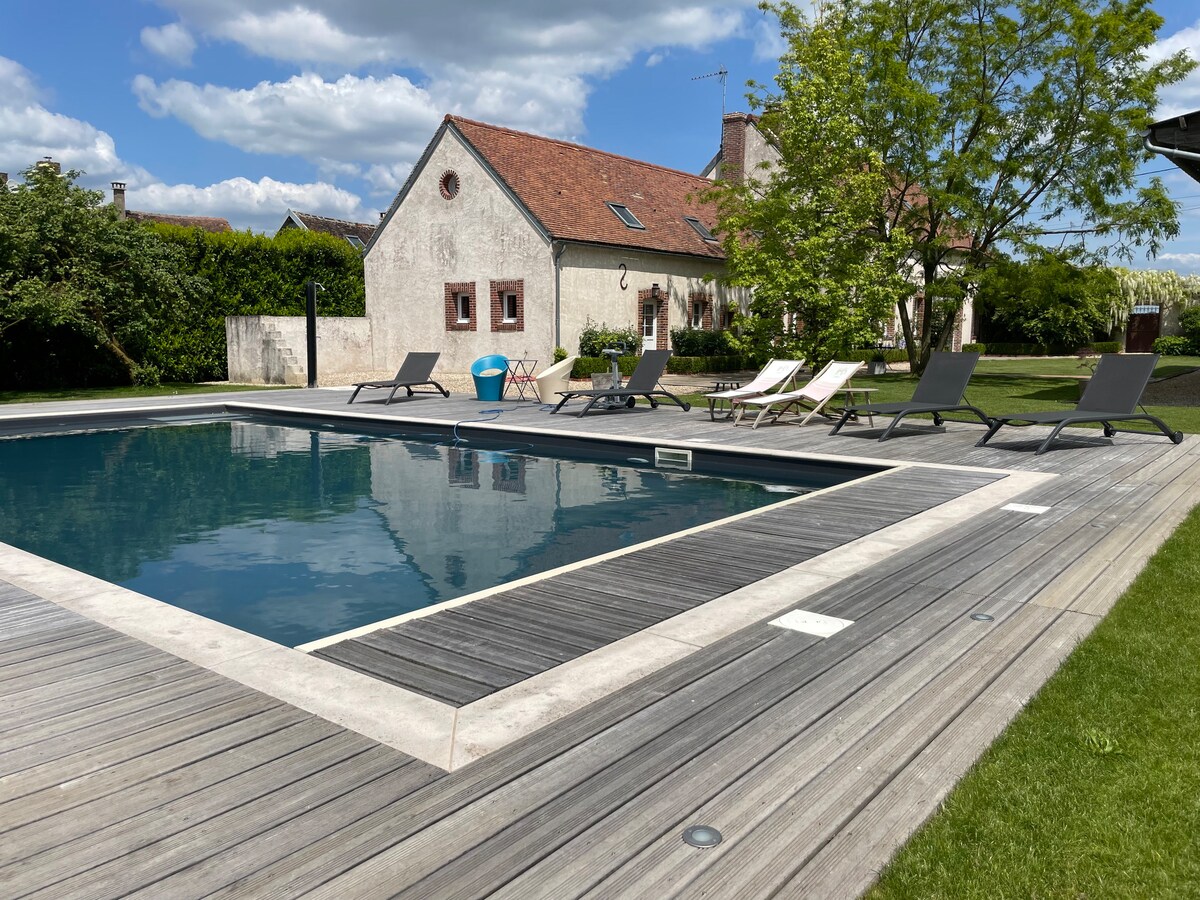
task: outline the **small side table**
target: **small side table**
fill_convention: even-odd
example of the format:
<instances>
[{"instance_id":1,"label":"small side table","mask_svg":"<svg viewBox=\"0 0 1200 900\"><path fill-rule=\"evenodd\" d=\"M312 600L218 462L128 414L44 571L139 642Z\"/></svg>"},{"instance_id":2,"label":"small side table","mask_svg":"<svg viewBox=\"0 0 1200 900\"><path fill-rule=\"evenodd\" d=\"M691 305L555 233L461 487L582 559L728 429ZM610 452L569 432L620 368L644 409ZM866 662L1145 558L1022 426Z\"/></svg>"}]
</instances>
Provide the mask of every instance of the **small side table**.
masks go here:
<instances>
[{"instance_id":1,"label":"small side table","mask_svg":"<svg viewBox=\"0 0 1200 900\"><path fill-rule=\"evenodd\" d=\"M867 405L871 400L870 394L874 393L879 389L875 388L857 388L848 383L840 390L845 397L845 404L843 409L856 405L855 395L862 395L862 403ZM873 427L873 415L869 412L866 413L869 425ZM857 416L853 417L857 420Z\"/></svg>"},{"instance_id":2,"label":"small side table","mask_svg":"<svg viewBox=\"0 0 1200 900\"><path fill-rule=\"evenodd\" d=\"M727 399L715 399L711 401L710 412L712 418L714 410L722 410L726 411L726 418L732 417L733 413L733 407L731 402ZM714 385L711 392L716 393L731 390L742 388L742 382L737 380L728 380L722 381L718 380Z\"/></svg>"},{"instance_id":3,"label":"small side table","mask_svg":"<svg viewBox=\"0 0 1200 900\"><path fill-rule=\"evenodd\" d=\"M508 370L502 398L507 400L510 388L514 389L517 395L514 399L519 401L530 400L535 401L539 400L534 373L537 363L537 359L508 359ZM527 393L531 395L527 397Z\"/></svg>"}]
</instances>

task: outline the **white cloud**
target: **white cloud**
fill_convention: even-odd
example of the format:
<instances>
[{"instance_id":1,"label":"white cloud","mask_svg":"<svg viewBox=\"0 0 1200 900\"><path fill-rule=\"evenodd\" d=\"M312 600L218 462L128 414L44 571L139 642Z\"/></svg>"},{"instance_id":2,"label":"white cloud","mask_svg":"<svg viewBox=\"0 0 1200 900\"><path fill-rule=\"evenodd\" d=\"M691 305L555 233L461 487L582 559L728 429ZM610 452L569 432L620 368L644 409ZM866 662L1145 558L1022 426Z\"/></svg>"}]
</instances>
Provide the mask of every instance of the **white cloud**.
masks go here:
<instances>
[{"instance_id":1,"label":"white cloud","mask_svg":"<svg viewBox=\"0 0 1200 900\"><path fill-rule=\"evenodd\" d=\"M653 67L658 65L663 61L665 57L664 53L658 52L654 52L648 56L645 62L645 67Z\"/></svg>"},{"instance_id":2,"label":"white cloud","mask_svg":"<svg viewBox=\"0 0 1200 900\"><path fill-rule=\"evenodd\" d=\"M165 213L217 216L228 218L235 227L272 231L282 222L286 208L290 208L356 221L372 221L377 215L365 209L357 195L329 184L320 182L301 184L282 182L265 177L255 182L241 176L206 186L154 183L127 193L128 208Z\"/></svg>"},{"instance_id":3,"label":"white cloud","mask_svg":"<svg viewBox=\"0 0 1200 900\"><path fill-rule=\"evenodd\" d=\"M1196 111L1200 104L1200 69L1198 67L1183 80L1162 90L1159 105L1154 113L1155 120L1160 120L1184 113ZM1185 51L1194 60L1200 60L1200 21L1191 27L1182 29L1158 41L1149 51L1148 58L1150 62L1157 62L1180 51Z\"/></svg>"},{"instance_id":4,"label":"white cloud","mask_svg":"<svg viewBox=\"0 0 1200 900\"><path fill-rule=\"evenodd\" d=\"M427 92L398 75L383 78L348 76L329 82L310 72L278 83L263 82L249 89L236 89L174 80L158 83L144 74L134 78L133 89L141 107L153 116L175 116L206 138L222 141L249 152L294 155L316 162L322 159L327 166L369 161L416 158L441 118Z\"/></svg>"},{"instance_id":5,"label":"white cloud","mask_svg":"<svg viewBox=\"0 0 1200 900\"><path fill-rule=\"evenodd\" d=\"M182 66L191 66L192 56L196 48L196 42L188 30L179 23L171 23L161 27L146 27L141 30L140 37L142 45L158 56Z\"/></svg>"},{"instance_id":6,"label":"white cloud","mask_svg":"<svg viewBox=\"0 0 1200 900\"><path fill-rule=\"evenodd\" d=\"M1159 254L1153 262L1159 262L1172 263L1171 267L1184 274L1200 274L1200 252L1187 252L1179 253L1169 252Z\"/></svg>"},{"instance_id":7,"label":"white cloud","mask_svg":"<svg viewBox=\"0 0 1200 900\"><path fill-rule=\"evenodd\" d=\"M146 179L145 171L120 159L113 138L107 133L84 121L53 112L42 105L40 92L32 73L11 59L0 56L0 83L6 86L0 93L0 170L15 175L47 155L60 162L65 169L78 169L88 174L82 182L89 186L102 186L113 180L135 182Z\"/></svg>"}]
</instances>

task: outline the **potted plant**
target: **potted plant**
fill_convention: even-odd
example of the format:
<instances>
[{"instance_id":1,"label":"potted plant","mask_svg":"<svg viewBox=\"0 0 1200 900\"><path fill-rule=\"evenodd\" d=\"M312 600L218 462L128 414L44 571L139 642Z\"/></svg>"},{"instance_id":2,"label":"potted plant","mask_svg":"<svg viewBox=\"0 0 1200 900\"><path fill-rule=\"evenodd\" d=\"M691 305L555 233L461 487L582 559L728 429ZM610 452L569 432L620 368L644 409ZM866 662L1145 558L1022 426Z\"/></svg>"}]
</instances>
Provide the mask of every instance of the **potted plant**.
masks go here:
<instances>
[{"instance_id":1,"label":"potted plant","mask_svg":"<svg viewBox=\"0 0 1200 900\"><path fill-rule=\"evenodd\" d=\"M868 360L868 373L871 375L882 375L887 373L887 367L886 356L882 350L877 349L871 355Z\"/></svg>"}]
</instances>

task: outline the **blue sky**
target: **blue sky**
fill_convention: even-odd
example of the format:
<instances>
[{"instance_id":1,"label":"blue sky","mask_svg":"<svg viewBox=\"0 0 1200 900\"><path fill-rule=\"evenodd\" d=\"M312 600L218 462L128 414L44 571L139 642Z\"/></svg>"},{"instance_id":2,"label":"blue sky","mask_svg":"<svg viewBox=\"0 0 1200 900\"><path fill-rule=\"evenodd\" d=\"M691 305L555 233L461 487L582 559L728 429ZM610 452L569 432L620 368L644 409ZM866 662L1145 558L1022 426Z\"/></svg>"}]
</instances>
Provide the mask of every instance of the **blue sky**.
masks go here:
<instances>
[{"instance_id":1,"label":"blue sky","mask_svg":"<svg viewBox=\"0 0 1200 900\"><path fill-rule=\"evenodd\" d=\"M274 231L287 208L370 222L387 206L446 112L571 140L675 168L698 172L718 148L721 93L718 79L692 80L724 65L729 71L728 110L745 109L745 81L770 81L779 49L776 28L751 0L612 0L588 6L556 0L460 0L451 4L355 0L128 0L99 4L74 0L7 4L0 34L0 170L15 174L44 155L86 172L85 184L106 188L113 179L128 182L130 209L226 216L237 228ZM1161 175L1183 207L1183 234L1154 262L1139 260L1134 264L1200 273L1200 186L1158 158L1142 168ZM1200 16L1189 0L1162 0L1155 7L1166 20L1159 45L1166 52L1185 48L1200 59ZM1200 108L1200 73L1166 93L1158 117Z\"/></svg>"}]
</instances>

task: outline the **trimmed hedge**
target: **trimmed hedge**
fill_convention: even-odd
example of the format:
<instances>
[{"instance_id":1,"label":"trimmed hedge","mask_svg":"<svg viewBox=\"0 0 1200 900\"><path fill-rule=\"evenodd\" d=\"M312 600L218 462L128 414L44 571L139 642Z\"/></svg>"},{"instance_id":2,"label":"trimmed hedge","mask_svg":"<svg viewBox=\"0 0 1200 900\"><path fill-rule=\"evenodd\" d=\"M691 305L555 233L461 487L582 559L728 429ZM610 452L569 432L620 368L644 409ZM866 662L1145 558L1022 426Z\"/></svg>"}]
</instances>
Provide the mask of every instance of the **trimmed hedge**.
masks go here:
<instances>
[{"instance_id":1,"label":"trimmed hedge","mask_svg":"<svg viewBox=\"0 0 1200 900\"><path fill-rule=\"evenodd\" d=\"M1119 353L1121 348L1119 341L1102 341L1098 342L1093 342L1089 344L1089 348L1095 352L1100 354L1113 353Z\"/></svg>"},{"instance_id":2,"label":"trimmed hedge","mask_svg":"<svg viewBox=\"0 0 1200 900\"><path fill-rule=\"evenodd\" d=\"M670 330L671 344L674 351L679 357L717 357L734 355L734 349L732 345L729 332L687 328L678 328Z\"/></svg>"},{"instance_id":3,"label":"trimmed hedge","mask_svg":"<svg viewBox=\"0 0 1200 900\"><path fill-rule=\"evenodd\" d=\"M854 361L869 362L873 360L878 353L882 352L885 361L889 363L897 363L908 362L908 356L906 350L890 349L881 351L877 350L856 350L837 354L836 359L840 361Z\"/></svg>"},{"instance_id":4,"label":"trimmed hedge","mask_svg":"<svg viewBox=\"0 0 1200 900\"><path fill-rule=\"evenodd\" d=\"M747 368L747 360L739 355L690 357L673 355L669 358L666 372L673 374L700 374L739 371ZM594 374L610 372L610 360L605 357L579 357L572 368L571 377L577 379L587 378ZM618 358L619 367L623 376L631 375L639 360L637 356L626 355Z\"/></svg>"},{"instance_id":5,"label":"trimmed hedge","mask_svg":"<svg viewBox=\"0 0 1200 900\"><path fill-rule=\"evenodd\" d=\"M981 343L964 343L962 347L963 352L978 352L981 356L987 354L988 350L988 345Z\"/></svg>"}]
</instances>

